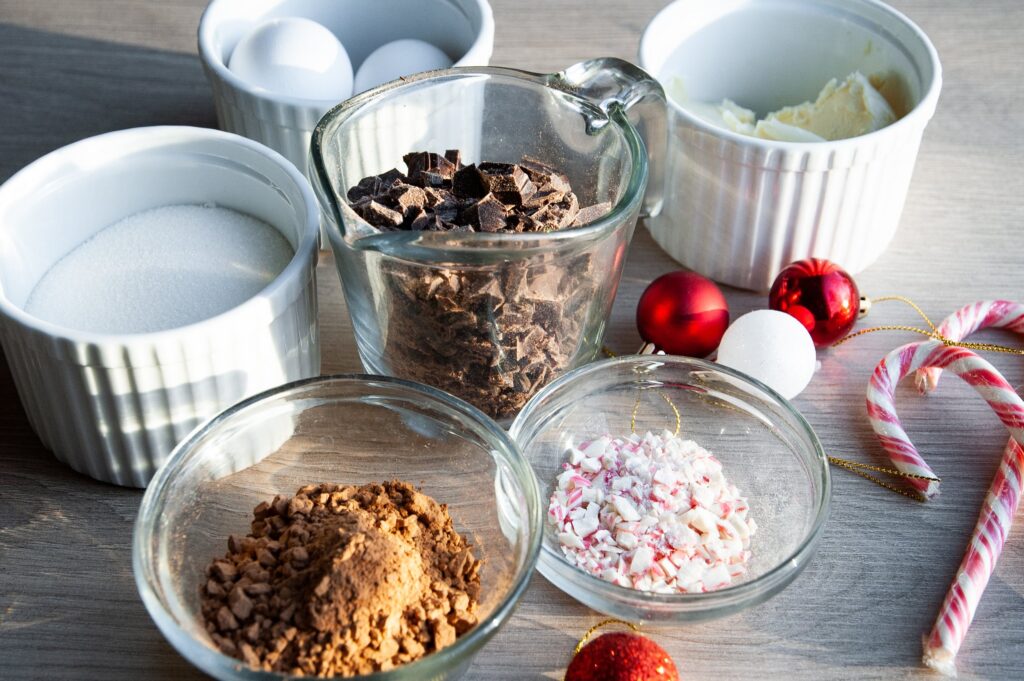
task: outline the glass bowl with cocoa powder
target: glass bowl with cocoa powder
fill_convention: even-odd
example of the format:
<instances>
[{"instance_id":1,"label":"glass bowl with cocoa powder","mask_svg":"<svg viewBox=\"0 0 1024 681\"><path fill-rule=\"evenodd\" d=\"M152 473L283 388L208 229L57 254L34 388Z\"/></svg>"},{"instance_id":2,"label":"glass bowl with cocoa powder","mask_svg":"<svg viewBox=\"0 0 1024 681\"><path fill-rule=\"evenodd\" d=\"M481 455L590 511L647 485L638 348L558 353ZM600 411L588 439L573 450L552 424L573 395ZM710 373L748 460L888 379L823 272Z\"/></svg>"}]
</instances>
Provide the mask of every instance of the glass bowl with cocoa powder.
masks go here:
<instances>
[{"instance_id":1,"label":"glass bowl with cocoa powder","mask_svg":"<svg viewBox=\"0 0 1024 681\"><path fill-rule=\"evenodd\" d=\"M475 655L507 620L528 583L539 553L542 511L533 471L505 432L472 406L434 389L398 379L369 376L336 376L290 383L241 402L197 429L177 447L146 491L133 538L133 565L140 596L158 627L175 648L193 664L217 679L266 679L311 676L380 679L456 679L466 671Z\"/></svg>"}]
</instances>

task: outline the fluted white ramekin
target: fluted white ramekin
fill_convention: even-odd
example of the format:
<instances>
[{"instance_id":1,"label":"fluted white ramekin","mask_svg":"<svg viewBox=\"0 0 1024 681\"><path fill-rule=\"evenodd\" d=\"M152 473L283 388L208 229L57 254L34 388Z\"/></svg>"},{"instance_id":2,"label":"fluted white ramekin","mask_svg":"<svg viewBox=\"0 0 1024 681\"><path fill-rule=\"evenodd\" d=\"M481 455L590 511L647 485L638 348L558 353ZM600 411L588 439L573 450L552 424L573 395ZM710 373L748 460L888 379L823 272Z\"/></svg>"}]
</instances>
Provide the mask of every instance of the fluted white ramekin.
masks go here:
<instances>
[{"instance_id":1,"label":"fluted white ramekin","mask_svg":"<svg viewBox=\"0 0 1024 681\"><path fill-rule=\"evenodd\" d=\"M75 470L118 485L145 486L174 446L200 423L243 398L282 383L319 374L320 363L315 278L319 208L306 178L281 155L253 141L221 131L183 127L153 127L114 132L84 140L50 153L21 170L0 187L0 340L28 418L43 444ZM246 212L277 227L296 252L282 273L256 296L218 316L183 327L152 333L115 335L86 332L55 325L26 313L23 307L36 283L61 257L107 225L136 212L168 204L208 202Z\"/></svg>"},{"instance_id":2,"label":"fluted white ramekin","mask_svg":"<svg viewBox=\"0 0 1024 681\"><path fill-rule=\"evenodd\" d=\"M403 38L416 38L435 44L452 57L455 66L480 66L488 64L493 50L495 21L488 0L267 0L260 2L249 0L212 0L201 18L198 33L199 54L212 89L219 122L222 128L257 140L280 152L301 170L306 171L311 134L320 118L339 101L305 99L274 94L247 84L228 69L227 62L238 41L253 27L266 19L297 16L314 20L330 29L344 46L355 70L374 49L388 42Z\"/></svg>"},{"instance_id":3,"label":"fluted white ramekin","mask_svg":"<svg viewBox=\"0 0 1024 681\"><path fill-rule=\"evenodd\" d=\"M670 96L666 200L660 217L647 223L655 240L680 263L720 282L747 289L767 290L780 270L792 261L812 256L830 259L856 274L880 257L896 232L924 129L935 111L941 85L941 68L937 53L926 35L904 15L876 0L677 0L659 13L646 28L640 45L639 64L659 79ZM713 125L687 111L681 98L716 103L726 97L763 114L814 98L828 79L842 78L858 69L867 76L894 73L902 84L891 97L904 115L895 123L876 132L851 139L818 143L790 143L751 138Z\"/></svg>"}]
</instances>

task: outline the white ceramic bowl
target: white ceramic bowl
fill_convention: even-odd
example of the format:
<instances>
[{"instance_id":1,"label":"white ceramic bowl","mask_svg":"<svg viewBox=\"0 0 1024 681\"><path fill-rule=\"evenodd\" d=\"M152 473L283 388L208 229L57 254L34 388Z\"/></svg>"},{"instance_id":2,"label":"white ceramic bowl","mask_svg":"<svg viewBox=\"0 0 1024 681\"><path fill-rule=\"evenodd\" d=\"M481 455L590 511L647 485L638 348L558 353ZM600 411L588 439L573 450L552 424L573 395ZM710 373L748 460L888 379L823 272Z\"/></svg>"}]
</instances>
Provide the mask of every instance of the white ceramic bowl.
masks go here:
<instances>
[{"instance_id":1,"label":"white ceramic bowl","mask_svg":"<svg viewBox=\"0 0 1024 681\"><path fill-rule=\"evenodd\" d=\"M905 16L876 0L677 0L659 13L647 26L640 44L639 64L659 79L670 95L667 199L660 217L647 222L654 239L680 263L720 282L757 291L769 288L778 272L792 261L812 256L830 259L856 274L881 256L896 232L924 128L933 115L941 86L941 68L936 51L924 33ZM716 127L690 113L670 96L682 87L690 100L716 103L727 97L762 114L815 98L826 82L858 70L867 75L894 73L901 85L894 98L899 121L876 132L845 140L817 143L788 143L753 138Z\"/></svg>"},{"instance_id":2,"label":"white ceramic bowl","mask_svg":"<svg viewBox=\"0 0 1024 681\"><path fill-rule=\"evenodd\" d=\"M383 44L402 38L416 38L438 46L459 66L479 66L488 64L493 50L494 24L491 7L486 0L303 0L212 0L200 20L198 35L199 54L213 91L219 123L222 128L257 140L280 152L301 170L306 171L310 136L320 118L339 101L306 99L276 95L252 86L238 78L226 65L236 44L254 26L269 18L298 17L311 19L330 29L346 49L355 72L372 51Z\"/></svg>"},{"instance_id":3,"label":"white ceramic bowl","mask_svg":"<svg viewBox=\"0 0 1024 681\"><path fill-rule=\"evenodd\" d=\"M28 418L43 444L74 469L98 479L122 485L145 486L174 446L200 423L243 398L285 382L320 373L315 276L319 209L306 178L279 154L251 140L220 131L183 127L152 127L115 132L84 140L50 153L21 170L0 187L0 340ZM85 332L56 325L28 314L22 309L35 285L54 263L101 229L133 213L167 204L208 202L246 212L277 227L296 252L282 273L256 296L222 314L194 324L160 332L120 335Z\"/></svg>"}]
</instances>

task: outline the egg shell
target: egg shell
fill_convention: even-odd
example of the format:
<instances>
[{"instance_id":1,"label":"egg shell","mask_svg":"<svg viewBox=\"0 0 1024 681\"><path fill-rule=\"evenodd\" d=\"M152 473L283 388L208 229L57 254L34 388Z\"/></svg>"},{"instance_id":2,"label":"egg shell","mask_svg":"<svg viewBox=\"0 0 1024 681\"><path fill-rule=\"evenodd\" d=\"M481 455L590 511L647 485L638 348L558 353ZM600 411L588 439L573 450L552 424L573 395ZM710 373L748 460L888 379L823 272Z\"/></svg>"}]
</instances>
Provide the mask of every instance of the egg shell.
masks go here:
<instances>
[{"instance_id":1,"label":"egg shell","mask_svg":"<svg viewBox=\"0 0 1024 681\"><path fill-rule=\"evenodd\" d=\"M354 90L357 94L400 77L426 71L451 67L453 63L447 54L433 44L418 39L401 39L383 45L372 52L362 63L356 73Z\"/></svg>"},{"instance_id":2,"label":"egg shell","mask_svg":"<svg viewBox=\"0 0 1024 681\"><path fill-rule=\"evenodd\" d=\"M352 95L353 70L347 51L330 30L315 21L298 17L272 19L261 23L243 37L233 51L228 62L229 69L250 85L278 95L307 99L342 101Z\"/></svg>"}]
</instances>

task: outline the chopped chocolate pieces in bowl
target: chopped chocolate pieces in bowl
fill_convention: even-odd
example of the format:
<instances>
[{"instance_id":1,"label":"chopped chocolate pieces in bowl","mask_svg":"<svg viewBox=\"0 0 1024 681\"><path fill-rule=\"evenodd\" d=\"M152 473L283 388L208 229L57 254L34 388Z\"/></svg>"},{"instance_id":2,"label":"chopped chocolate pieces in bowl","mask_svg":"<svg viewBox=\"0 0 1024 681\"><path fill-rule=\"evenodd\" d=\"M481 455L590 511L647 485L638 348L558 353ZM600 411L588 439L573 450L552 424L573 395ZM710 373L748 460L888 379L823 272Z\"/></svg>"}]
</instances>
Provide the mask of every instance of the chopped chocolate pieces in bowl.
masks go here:
<instances>
[{"instance_id":1,"label":"chopped chocolate pieces in bowl","mask_svg":"<svg viewBox=\"0 0 1024 681\"><path fill-rule=\"evenodd\" d=\"M501 232L506 233L549 232L582 225L595 220L610 211L611 203L601 203L581 209L567 177L541 161L526 156L519 164L488 162L463 166L459 150L449 150L444 155L428 152L413 152L402 157L409 169L405 176L395 168L381 175L365 178L347 192L354 211L370 224L383 230L415 230Z\"/></svg>"},{"instance_id":2,"label":"chopped chocolate pieces in bowl","mask_svg":"<svg viewBox=\"0 0 1024 681\"><path fill-rule=\"evenodd\" d=\"M352 676L391 669L448 646L475 624L480 587L480 563L473 555L471 546L454 528L446 506L421 493L408 483L396 481L358 486L324 484L304 486L291 498L278 497L255 507L251 533L244 538L230 537L226 557L214 560L207 569L207 583L201 588L202 612L207 631L223 653L239 658L256 669L317 676Z\"/></svg>"},{"instance_id":3,"label":"chopped chocolate pieces in bowl","mask_svg":"<svg viewBox=\"0 0 1024 681\"><path fill-rule=\"evenodd\" d=\"M389 301L376 312L384 316L381 358L391 374L422 382L462 397L495 418L504 419L514 416L537 390L577 361L593 316L594 301L606 299L605 288L614 291L618 270L610 284L605 262L595 263L592 251L578 250L563 256L543 254L528 258L511 257L496 264L437 266L400 259L386 259L379 264L388 293L380 299ZM589 224L611 211L610 202L582 207L565 175L542 161L527 156L517 163L482 162L463 166L458 150L444 153L416 152L405 155L407 175L395 170L365 178L347 192L353 211L380 231L484 232L497 234L548 233Z\"/></svg>"}]
</instances>

